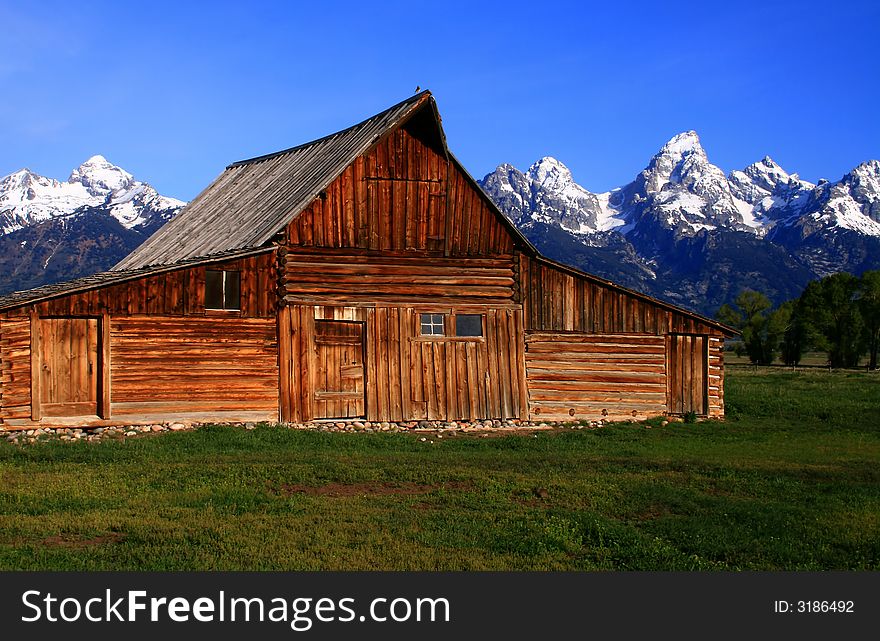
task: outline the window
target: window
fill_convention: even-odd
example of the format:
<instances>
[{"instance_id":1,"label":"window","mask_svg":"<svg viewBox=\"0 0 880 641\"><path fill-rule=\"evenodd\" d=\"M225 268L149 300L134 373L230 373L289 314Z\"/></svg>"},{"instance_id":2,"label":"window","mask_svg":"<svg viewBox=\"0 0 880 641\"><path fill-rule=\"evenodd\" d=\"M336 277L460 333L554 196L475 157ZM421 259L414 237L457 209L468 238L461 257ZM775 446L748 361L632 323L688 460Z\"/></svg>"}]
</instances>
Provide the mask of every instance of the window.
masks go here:
<instances>
[{"instance_id":1,"label":"window","mask_svg":"<svg viewBox=\"0 0 880 641\"><path fill-rule=\"evenodd\" d=\"M206 270L205 309L220 310L240 310L240 272L234 271Z\"/></svg>"},{"instance_id":2,"label":"window","mask_svg":"<svg viewBox=\"0 0 880 641\"><path fill-rule=\"evenodd\" d=\"M476 314L457 314L455 317L455 335L461 337L479 337L483 335L482 326L482 315Z\"/></svg>"},{"instance_id":3,"label":"window","mask_svg":"<svg viewBox=\"0 0 880 641\"><path fill-rule=\"evenodd\" d=\"M440 314L428 314L424 313L420 315L421 335L426 336L441 336L445 335L444 324L444 315Z\"/></svg>"},{"instance_id":4,"label":"window","mask_svg":"<svg viewBox=\"0 0 880 641\"><path fill-rule=\"evenodd\" d=\"M450 337L471 338L478 338L483 336L483 315L477 314L452 314L448 328ZM451 315L437 313L420 313L420 335L427 337L442 337L447 335L446 317Z\"/></svg>"}]
</instances>

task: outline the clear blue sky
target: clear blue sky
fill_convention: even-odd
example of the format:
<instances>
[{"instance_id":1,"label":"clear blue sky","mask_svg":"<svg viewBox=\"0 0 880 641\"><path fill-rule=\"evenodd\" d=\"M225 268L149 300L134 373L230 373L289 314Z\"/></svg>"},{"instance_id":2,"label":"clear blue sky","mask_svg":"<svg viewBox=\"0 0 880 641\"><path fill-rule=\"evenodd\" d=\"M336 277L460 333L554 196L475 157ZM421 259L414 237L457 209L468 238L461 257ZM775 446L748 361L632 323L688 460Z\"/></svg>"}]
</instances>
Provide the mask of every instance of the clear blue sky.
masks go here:
<instances>
[{"instance_id":1,"label":"clear blue sky","mask_svg":"<svg viewBox=\"0 0 880 641\"><path fill-rule=\"evenodd\" d=\"M469 2L202 2L0 2L0 87L0 176L26 166L35 172L62 179L87 157L99 153L170 195L190 200L231 161L292 146L346 127L412 94L417 85L434 92L452 150L476 178L505 161L523 169L543 155L553 155L567 164L581 184L598 192L629 182L668 138L682 130L697 129L711 160L728 172L768 155L808 180L837 179L861 161L880 157L880 2L831 2Z\"/></svg>"}]
</instances>

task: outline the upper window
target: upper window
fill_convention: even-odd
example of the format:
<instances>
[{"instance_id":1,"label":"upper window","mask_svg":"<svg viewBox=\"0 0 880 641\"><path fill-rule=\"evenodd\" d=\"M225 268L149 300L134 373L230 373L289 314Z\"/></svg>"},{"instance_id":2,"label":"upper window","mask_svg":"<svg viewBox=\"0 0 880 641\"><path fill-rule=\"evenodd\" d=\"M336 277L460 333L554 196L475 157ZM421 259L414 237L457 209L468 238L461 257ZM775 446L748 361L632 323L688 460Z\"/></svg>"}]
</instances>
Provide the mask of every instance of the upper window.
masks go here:
<instances>
[{"instance_id":1,"label":"upper window","mask_svg":"<svg viewBox=\"0 0 880 641\"><path fill-rule=\"evenodd\" d=\"M205 308L215 310L240 310L240 272L236 271L206 270Z\"/></svg>"},{"instance_id":2,"label":"upper window","mask_svg":"<svg viewBox=\"0 0 880 641\"><path fill-rule=\"evenodd\" d=\"M483 335L482 324L482 315L476 314L457 314L455 317L455 335L461 337L479 337Z\"/></svg>"},{"instance_id":3,"label":"upper window","mask_svg":"<svg viewBox=\"0 0 880 641\"><path fill-rule=\"evenodd\" d=\"M445 335L444 320L444 316L441 314L422 313L420 315L421 335L432 336L441 336Z\"/></svg>"}]
</instances>

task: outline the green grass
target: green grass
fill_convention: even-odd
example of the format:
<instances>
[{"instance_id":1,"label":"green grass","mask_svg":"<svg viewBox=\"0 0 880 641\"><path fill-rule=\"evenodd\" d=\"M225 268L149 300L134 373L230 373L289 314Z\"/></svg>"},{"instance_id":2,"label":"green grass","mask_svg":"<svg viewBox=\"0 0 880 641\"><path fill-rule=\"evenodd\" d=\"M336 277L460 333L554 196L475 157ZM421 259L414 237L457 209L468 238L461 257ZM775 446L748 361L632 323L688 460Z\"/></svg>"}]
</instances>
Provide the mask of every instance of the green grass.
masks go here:
<instances>
[{"instance_id":1,"label":"green grass","mask_svg":"<svg viewBox=\"0 0 880 641\"><path fill-rule=\"evenodd\" d=\"M296 432L264 425L253 431L219 427L97 444L48 442L22 448L0 443L0 569L139 570L239 569L268 570L360 569L455 570L773 570L880 569L880 377L859 372L793 371L778 369L730 371L726 391L729 420L687 424L621 424L598 429L484 438L460 435L421 443L421 435Z\"/></svg>"}]
</instances>

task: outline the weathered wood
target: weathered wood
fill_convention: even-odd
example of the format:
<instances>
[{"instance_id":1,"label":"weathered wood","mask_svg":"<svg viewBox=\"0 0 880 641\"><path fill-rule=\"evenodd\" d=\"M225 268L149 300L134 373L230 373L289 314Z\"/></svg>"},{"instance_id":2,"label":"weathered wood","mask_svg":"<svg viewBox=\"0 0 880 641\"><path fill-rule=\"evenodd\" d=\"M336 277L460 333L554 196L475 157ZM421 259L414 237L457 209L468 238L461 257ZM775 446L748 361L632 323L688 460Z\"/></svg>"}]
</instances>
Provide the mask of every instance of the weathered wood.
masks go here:
<instances>
[{"instance_id":1,"label":"weathered wood","mask_svg":"<svg viewBox=\"0 0 880 641\"><path fill-rule=\"evenodd\" d=\"M42 377L41 370L41 356L42 352L41 339L41 331L39 317L36 311L32 309L30 315L30 351L31 373L30 379L31 385L31 420L38 421L42 418L41 404L42 398L41 381Z\"/></svg>"},{"instance_id":2,"label":"weathered wood","mask_svg":"<svg viewBox=\"0 0 880 641\"><path fill-rule=\"evenodd\" d=\"M105 312L101 318L101 323L99 335L100 347L100 393L99 416L103 419L108 420L112 417L111 390L112 383L111 362L111 343L110 314Z\"/></svg>"},{"instance_id":3,"label":"weathered wood","mask_svg":"<svg viewBox=\"0 0 880 641\"><path fill-rule=\"evenodd\" d=\"M549 333L535 333L527 335L525 346L525 362L528 385L529 413L533 418L551 420L593 419L612 414L646 416L661 414L666 411L667 382L664 367L666 356L664 337L658 336L616 334L603 336ZM617 357L635 355L626 353L628 349L636 352L638 359ZM632 365L633 360L638 360L642 371L636 371Z\"/></svg>"}]
</instances>

